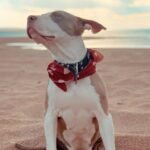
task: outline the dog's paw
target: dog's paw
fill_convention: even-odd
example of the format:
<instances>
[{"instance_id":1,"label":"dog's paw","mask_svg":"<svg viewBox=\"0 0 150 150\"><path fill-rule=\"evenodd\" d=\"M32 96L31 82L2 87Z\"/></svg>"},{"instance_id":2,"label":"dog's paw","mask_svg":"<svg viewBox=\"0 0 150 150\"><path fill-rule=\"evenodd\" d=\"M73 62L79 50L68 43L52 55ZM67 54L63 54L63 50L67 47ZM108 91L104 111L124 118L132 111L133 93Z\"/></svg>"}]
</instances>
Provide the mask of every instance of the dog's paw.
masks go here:
<instances>
[{"instance_id":1,"label":"dog's paw","mask_svg":"<svg viewBox=\"0 0 150 150\"><path fill-rule=\"evenodd\" d=\"M58 139L57 140L57 150L68 150L66 146Z\"/></svg>"},{"instance_id":2,"label":"dog's paw","mask_svg":"<svg viewBox=\"0 0 150 150\"><path fill-rule=\"evenodd\" d=\"M95 143L93 146L92 150L102 150L103 146L103 142L101 136Z\"/></svg>"}]
</instances>

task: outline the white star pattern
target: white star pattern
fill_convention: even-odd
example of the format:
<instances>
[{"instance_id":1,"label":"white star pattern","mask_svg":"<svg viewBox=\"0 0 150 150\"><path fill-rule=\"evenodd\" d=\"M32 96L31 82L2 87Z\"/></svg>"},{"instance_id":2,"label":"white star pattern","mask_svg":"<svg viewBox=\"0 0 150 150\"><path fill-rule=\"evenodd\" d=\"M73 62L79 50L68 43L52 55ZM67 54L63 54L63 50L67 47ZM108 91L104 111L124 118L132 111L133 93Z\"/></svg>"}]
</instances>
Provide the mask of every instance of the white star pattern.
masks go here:
<instances>
[{"instance_id":1,"label":"white star pattern","mask_svg":"<svg viewBox=\"0 0 150 150\"><path fill-rule=\"evenodd\" d=\"M58 83L65 83L65 81L63 80L58 80Z\"/></svg>"},{"instance_id":2,"label":"white star pattern","mask_svg":"<svg viewBox=\"0 0 150 150\"><path fill-rule=\"evenodd\" d=\"M53 75L53 72L50 70L47 71L52 75Z\"/></svg>"}]
</instances>

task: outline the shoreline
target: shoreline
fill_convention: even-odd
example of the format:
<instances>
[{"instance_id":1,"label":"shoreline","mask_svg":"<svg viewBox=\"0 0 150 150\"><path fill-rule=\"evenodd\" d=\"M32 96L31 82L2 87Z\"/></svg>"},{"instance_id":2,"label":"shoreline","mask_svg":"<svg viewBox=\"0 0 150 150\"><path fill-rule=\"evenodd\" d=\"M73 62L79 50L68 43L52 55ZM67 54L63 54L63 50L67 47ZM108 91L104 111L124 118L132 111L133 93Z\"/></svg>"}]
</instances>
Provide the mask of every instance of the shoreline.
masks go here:
<instances>
[{"instance_id":1,"label":"shoreline","mask_svg":"<svg viewBox=\"0 0 150 150\"><path fill-rule=\"evenodd\" d=\"M33 42L29 39L25 38L0 38L0 129L0 149L5 150L16 150L13 145L17 142L30 146L44 146L43 126L44 108L44 102L46 86L47 86L48 75L46 70L47 66L52 59L48 51L39 51L28 49L22 51L20 47L8 46L4 45L10 42ZM149 92L150 82L150 58L150 49L132 49L101 48L100 51L104 55L104 59L97 67L98 73L102 75L106 84L109 100L109 106L113 117L115 129L117 150L148 150L150 146L150 108L150 96Z\"/></svg>"},{"instance_id":2,"label":"shoreline","mask_svg":"<svg viewBox=\"0 0 150 150\"><path fill-rule=\"evenodd\" d=\"M42 46L37 44L31 39L27 38L29 37L24 37L18 38L20 37L14 37L4 38L0 37L0 46L16 47L18 47L22 49L26 49L25 50L27 49L34 50L38 49L36 50L43 51L47 49L43 48L42 47ZM131 46L133 47L129 46L130 47L126 46L127 47L123 46L115 46L117 47L109 45L108 47L104 46L105 47L101 46L102 47L98 46L99 47L95 46L91 48L97 49L108 50L125 50L129 49L127 50L144 49L150 49L150 47L141 47L143 46L139 47L135 47ZM6 45L6 44L10 44L11 45ZM91 40L93 39L95 38L91 38ZM27 45L30 44L32 45ZM87 47L89 47L88 45ZM25 48L22 48L23 47Z\"/></svg>"},{"instance_id":3,"label":"shoreline","mask_svg":"<svg viewBox=\"0 0 150 150\"><path fill-rule=\"evenodd\" d=\"M8 43L21 42L32 42L32 40L31 40L27 37L0 37L0 44Z\"/></svg>"}]
</instances>

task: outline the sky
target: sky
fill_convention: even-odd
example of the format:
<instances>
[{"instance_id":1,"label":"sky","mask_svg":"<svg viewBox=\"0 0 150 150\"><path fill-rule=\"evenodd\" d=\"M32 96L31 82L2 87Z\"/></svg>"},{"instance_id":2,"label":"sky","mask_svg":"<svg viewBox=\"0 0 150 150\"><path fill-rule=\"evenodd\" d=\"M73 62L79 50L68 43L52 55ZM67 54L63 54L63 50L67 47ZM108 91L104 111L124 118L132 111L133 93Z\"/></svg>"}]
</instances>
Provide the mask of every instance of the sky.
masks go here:
<instances>
[{"instance_id":1,"label":"sky","mask_svg":"<svg viewBox=\"0 0 150 150\"><path fill-rule=\"evenodd\" d=\"M26 26L26 19L28 15L37 15L56 10L63 10L83 18L94 20L102 24L111 30L116 29L125 29L150 28L150 0L0 0L0 28L25 28Z\"/></svg>"}]
</instances>

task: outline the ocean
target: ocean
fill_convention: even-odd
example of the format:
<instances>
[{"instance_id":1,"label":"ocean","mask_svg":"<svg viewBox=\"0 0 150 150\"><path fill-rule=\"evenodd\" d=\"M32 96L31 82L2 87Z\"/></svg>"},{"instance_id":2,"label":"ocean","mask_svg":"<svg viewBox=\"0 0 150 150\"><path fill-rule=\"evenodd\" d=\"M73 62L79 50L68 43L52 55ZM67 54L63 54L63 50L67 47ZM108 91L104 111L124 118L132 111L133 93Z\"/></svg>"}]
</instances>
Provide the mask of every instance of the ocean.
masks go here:
<instances>
[{"instance_id":1,"label":"ocean","mask_svg":"<svg viewBox=\"0 0 150 150\"><path fill-rule=\"evenodd\" d=\"M93 34L89 32L86 31L83 35L85 45L87 46L85 47L100 48L150 48L150 29L133 29L128 30L109 30L103 31L97 34ZM26 32L25 30L21 29L0 29L0 38L3 37L27 37ZM38 45L34 43L8 43L8 45L15 46L20 46L25 49L29 49L29 48L37 50L45 50L45 49L42 45Z\"/></svg>"}]
</instances>

